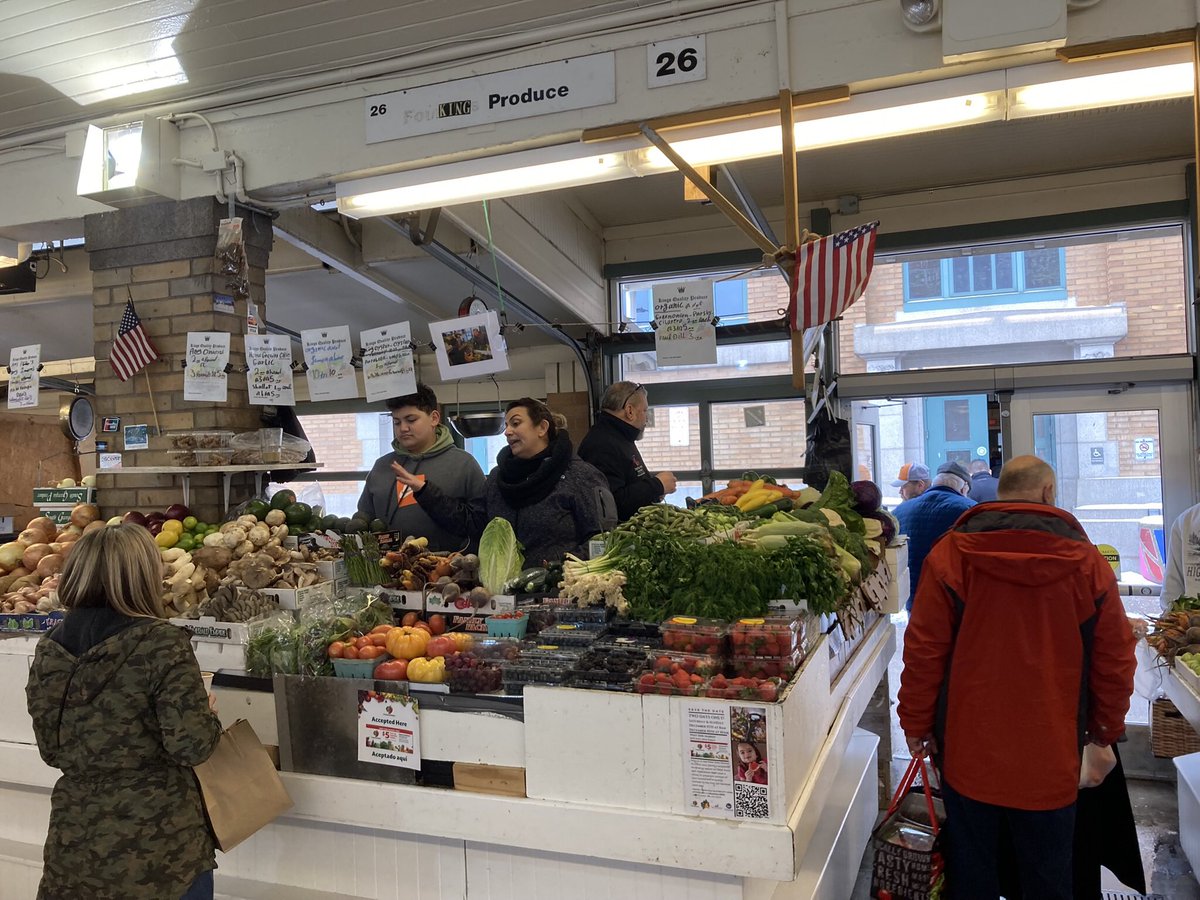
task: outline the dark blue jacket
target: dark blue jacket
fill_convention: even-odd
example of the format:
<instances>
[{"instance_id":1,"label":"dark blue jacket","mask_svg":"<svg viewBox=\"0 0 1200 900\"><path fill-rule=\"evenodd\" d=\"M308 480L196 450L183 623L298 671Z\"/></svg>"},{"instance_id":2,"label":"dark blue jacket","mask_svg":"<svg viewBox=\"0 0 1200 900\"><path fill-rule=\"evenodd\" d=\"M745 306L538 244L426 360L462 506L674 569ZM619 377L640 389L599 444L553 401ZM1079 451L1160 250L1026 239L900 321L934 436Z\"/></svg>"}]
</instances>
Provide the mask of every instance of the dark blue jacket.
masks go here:
<instances>
[{"instance_id":1,"label":"dark blue jacket","mask_svg":"<svg viewBox=\"0 0 1200 900\"><path fill-rule=\"evenodd\" d=\"M908 536L908 560L911 586L905 609L911 611L921 572L923 562L935 543L955 522L964 511L977 504L948 486L934 486L918 497L903 502L894 511L902 533Z\"/></svg>"},{"instance_id":2,"label":"dark blue jacket","mask_svg":"<svg viewBox=\"0 0 1200 900\"><path fill-rule=\"evenodd\" d=\"M997 500L998 479L989 473L981 472L971 476L969 497L978 503Z\"/></svg>"}]
</instances>

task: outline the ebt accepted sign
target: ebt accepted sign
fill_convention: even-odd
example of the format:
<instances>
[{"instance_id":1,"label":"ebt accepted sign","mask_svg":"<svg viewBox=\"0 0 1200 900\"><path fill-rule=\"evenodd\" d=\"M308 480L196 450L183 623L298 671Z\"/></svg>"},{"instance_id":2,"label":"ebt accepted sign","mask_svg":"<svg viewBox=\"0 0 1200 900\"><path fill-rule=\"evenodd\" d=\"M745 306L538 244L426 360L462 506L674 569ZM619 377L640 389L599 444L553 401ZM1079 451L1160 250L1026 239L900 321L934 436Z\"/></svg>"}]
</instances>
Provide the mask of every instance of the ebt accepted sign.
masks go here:
<instances>
[{"instance_id":1,"label":"ebt accepted sign","mask_svg":"<svg viewBox=\"0 0 1200 900\"><path fill-rule=\"evenodd\" d=\"M366 143L373 143L608 104L615 102L615 57L613 53L604 53L457 80L374 96L365 100Z\"/></svg>"}]
</instances>

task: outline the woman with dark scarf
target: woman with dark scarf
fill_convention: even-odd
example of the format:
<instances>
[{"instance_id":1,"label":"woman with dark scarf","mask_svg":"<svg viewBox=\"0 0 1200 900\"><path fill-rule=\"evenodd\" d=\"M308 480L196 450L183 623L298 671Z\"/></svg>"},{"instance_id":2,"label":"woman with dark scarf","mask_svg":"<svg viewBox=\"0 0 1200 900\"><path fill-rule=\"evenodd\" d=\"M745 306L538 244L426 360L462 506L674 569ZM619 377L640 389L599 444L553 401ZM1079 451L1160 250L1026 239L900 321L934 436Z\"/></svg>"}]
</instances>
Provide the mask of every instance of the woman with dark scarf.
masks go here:
<instances>
[{"instance_id":1,"label":"woman with dark scarf","mask_svg":"<svg viewBox=\"0 0 1200 900\"><path fill-rule=\"evenodd\" d=\"M496 465L487 477L484 504L465 505L461 499L444 494L435 481L420 481L398 463L391 464L399 482L412 489L420 507L437 523L445 527L467 521L471 537L477 541L488 521L498 516L508 520L524 549L526 562L530 565L561 560L566 553L583 555L588 538L616 524L615 504L605 477L596 468L578 458L567 435L545 403L531 398L520 398L507 406L505 436L509 445L499 452Z\"/></svg>"}]
</instances>

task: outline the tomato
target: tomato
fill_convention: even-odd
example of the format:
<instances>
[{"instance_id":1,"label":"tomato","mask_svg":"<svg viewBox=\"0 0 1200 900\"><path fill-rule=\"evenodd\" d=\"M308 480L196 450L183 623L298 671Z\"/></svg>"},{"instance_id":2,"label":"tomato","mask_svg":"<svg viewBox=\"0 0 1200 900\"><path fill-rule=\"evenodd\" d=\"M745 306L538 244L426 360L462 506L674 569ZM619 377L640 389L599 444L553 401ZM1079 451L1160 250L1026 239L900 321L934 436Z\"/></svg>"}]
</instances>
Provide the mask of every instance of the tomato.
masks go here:
<instances>
[{"instance_id":1,"label":"tomato","mask_svg":"<svg viewBox=\"0 0 1200 900\"><path fill-rule=\"evenodd\" d=\"M430 657L443 657L454 654L458 650L455 641L447 636L440 635L429 640L425 652L425 656Z\"/></svg>"},{"instance_id":2,"label":"tomato","mask_svg":"<svg viewBox=\"0 0 1200 900\"><path fill-rule=\"evenodd\" d=\"M371 635L382 634L387 634L394 626L386 624L376 626L370 633Z\"/></svg>"},{"instance_id":3,"label":"tomato","mask_svg":"<svg viewBox=\"0 0 1200 900\"><path fill-rule=\"evenodd\" d=\"M387 632L383 632L373 631L368 637L371 645L378 647L382 647L386 646L387 638ZM387 630L390 631L390 626Z\"/></svg>"},{"instance_id":4,"label":"tomato","mask_svg":"<svg viewBox=\"0 0 1200 900\"><path fill-rule=\"evenodd\" d=\"M359 654L358 649L352 644L346 642L343 646L343 658L350 659L359 659Z\"/></svg>"},{"instance_id":5,"label":"tomato","mask_svg":"<svg viewBox=\"0 0 1200 900\"><path fill-rule=\"evenodd\" d=\"M401 620L401 625L407 627L414 627L420 620L420 613L410 611L404 614Z\"/></svg>"},{"instance_id":6,"label":"tomato","mask_svg":"<svg viewBox=\"0 0 1200 900\"><path fill-rule=\"evenodd\" d=\"M407 680L407 671L408 661L401 659L393 659L378 665L374 672L375 677L379 679L401 681Z\"/></svg>"},{"instance_id":7,"label":"tomato","mask_svg":"<svg viewBox=\"0 0 1200 900\"><path fill-rule=\"evenodd\" d=\"M381 646L368 645L359 651L359 659L376 659L384 655L387 651Z\"/></svg>"},{"instance_id":8,"label":"tomato","mask_svg":"<svg viewBox=\"0 0 1200 900\"><path fill-rule=\"evenodd\" d=\"M394 657L398 659L411 659L423 656L430 638L428 632L422 629L413 627L401 627L392 629L386 637L386 643L387 651Z\"/></svg>"},{"instance_id":9,"label":"tomato","mask_svg":"<svg viewBox=\"0 0 1200 900\"><path fill-rule=\"evenodd\" d=\"M328 646L327 653L330 658L342 658L344 655L345 644L340 641L335 641Z\"/></svg>"},{"instance_id":10,"label":"tomato","mask_svg":"<svg viewBox=\"0 0 1200 900\"><path fill-rule=\"evenodd\" d=\"M442 635L446 630L446 624L444 616L440 614L434 614L429 617L428 624L430 630L433 635Z\"/></svg>"},{"instance_id":11,"label":"tomato","mask_svg":"<svg viewBox=\"0 0 1200 900\"><path fill-rule=\"evenodd\" d=\"M429 625L425 622L419 621L413 627L417 629L422 630L428 634L432 636L432 631Z\"/></svg>"}]
</instances>

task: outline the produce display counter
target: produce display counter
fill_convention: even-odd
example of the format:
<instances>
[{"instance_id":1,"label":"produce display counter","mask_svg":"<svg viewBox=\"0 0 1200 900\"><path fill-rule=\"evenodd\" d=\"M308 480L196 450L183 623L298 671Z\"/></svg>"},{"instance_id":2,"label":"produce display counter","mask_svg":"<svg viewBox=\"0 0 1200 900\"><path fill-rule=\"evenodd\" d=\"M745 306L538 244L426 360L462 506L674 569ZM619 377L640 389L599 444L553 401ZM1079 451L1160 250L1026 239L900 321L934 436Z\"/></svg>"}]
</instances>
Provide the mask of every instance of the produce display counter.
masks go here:
<instances>
[{"instance_id":1,"label":"produce display counter","mask_svg":"<svg viewBox=\"0 0 1200 900\"><path fill-rule=\"evenodd\" d=\"M1164 686L1171 701L1193 728L1200 732L1200 678L1187 671L1180 660L1176 660L1164 677Z\"/></svg>"},{"instance_id":2,"label":"produce display counter","mask_svg":"<svg viewBox=\"0 0 1200 900\"><path fill-rule=\"evenodd\" d=\"M856 727L896 648L895 630L886 616L871 622L850 659L831 682L827 642L821 638L782 700L766 706L768 759L773 760L763 820L708 818L691 813L685 800L685 747L688 709L707 704L720 710L739 701L528 687L522 720L486 713L464 714L430 701L422 713L421 743L424 757L524 767L528 797L522 798L286 772L282 776L296 807L228 855L218 854L217 896L332 900L338 898L460 897L535 900L590 896L651 896L667 898L826 898L842 900L850 894L876 813L877 738ZM13 886L13 900L34 896L55 771L41 763L24 712L24 685L34 638L0 639L0 668L9 687L0 693L0 809L0 883ZM215 685L223 719L248 718L268 743L271 695L220 684Z\"/></svg>"}]
</instances>

